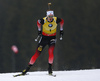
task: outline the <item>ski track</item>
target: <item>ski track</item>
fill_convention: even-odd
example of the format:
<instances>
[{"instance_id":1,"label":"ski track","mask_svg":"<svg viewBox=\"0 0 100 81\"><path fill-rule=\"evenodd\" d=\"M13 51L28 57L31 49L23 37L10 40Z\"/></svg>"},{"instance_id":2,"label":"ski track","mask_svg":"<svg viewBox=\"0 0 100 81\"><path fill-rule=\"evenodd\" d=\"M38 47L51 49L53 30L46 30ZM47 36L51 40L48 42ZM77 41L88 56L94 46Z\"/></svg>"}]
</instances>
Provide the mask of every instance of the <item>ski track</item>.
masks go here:
<instances>
[{"instance_id":1,"label":"ski track","mask_svg":"<svg viewBox=\"0 0 100 81\"><path fill-rule=\"evenodd\" d=\"M51 76L47 75L47 71L41 71L33 72L29 72L28 71L29 75L23 76L13 77L13 75L21 73L22 72L12 73L0 73L0 81L100 81L100 69L93 69L91 70L79 70L73 71L75 70L71 71L55 71L52 73L56 74L56 77Z\"/></svg>"}]
</instances>

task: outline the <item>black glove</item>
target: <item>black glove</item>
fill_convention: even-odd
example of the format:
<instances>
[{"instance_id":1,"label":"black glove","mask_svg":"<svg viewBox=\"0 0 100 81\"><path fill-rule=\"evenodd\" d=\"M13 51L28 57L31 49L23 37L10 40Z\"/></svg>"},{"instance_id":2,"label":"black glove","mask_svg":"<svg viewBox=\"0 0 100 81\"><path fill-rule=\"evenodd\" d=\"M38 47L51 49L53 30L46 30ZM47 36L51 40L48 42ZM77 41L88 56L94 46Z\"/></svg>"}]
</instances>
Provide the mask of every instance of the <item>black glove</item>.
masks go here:
<instances>
[{"instance_id":1,"label":"black glove","mask_svg":"<svg viewBox=\"0 0 100 81\"><path fill-rule=\"evenodd\" d=\"M62 35L64 34L63 30L60 30L60 35L64 36Z\"/></svg>"},{"instance_id":2,"label":"black glove","mask_svg":"<svg viewBox=\"0 0 100 81\"><path fill-rule=\"evenodd\" d=\"M41 35L43 33L40 31L38 31L38 35Z\"/></svg>"}]
</instances>

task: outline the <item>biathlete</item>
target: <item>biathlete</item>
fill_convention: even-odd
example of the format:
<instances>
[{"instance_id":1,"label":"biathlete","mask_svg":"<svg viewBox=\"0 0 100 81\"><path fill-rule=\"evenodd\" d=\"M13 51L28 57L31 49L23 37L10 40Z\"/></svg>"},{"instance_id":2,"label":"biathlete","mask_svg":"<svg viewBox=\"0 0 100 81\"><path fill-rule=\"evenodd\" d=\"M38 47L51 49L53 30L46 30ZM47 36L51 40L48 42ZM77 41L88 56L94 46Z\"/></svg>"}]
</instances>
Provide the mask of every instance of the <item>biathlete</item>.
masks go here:
<instances>
[{"instance_id":1,"label":"biathlete","mask_svg":"<svg viewBox=\"0 0 100 81\"><path fill-rule=\"evenodd\" d=\"M48 73L51 74L52 74L52 66L54 58L54 54L53 54L55 46L56 40L57 25L59 22L60 24L60 34L62 37L63 33L63 28L64 20L61 18L55 17L54 15L54 11L52 10L47 10L46 13L46 17L43 18L38 20L37 22L38 30L38 35L41 36L38 46L35 53L31 58L27 68L22 71L22 75L25 75L33 65L38 57L39 57L45 46L48 45L49 46L48 53L49 53L48 64L49 68L48 66Z\"/></svg>"}]
</instances>

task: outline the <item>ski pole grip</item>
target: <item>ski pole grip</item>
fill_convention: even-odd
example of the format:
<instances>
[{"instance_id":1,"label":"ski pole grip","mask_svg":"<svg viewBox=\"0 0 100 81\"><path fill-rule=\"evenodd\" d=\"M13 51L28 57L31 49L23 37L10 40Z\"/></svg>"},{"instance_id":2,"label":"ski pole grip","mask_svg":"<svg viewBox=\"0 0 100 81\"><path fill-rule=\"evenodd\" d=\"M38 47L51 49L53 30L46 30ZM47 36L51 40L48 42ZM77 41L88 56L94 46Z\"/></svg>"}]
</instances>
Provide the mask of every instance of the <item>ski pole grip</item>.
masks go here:
<instances>
[{"instance_id":1,"label":"ski pole grip","mask_svg":"<svg viewBox=\"0 0 100 81\"><path fill-rule=\"evenodd\" d=\"M63 39L61 34L60 39L61 41Z\"/></svg>"},{"instance_id":2,"label":"ski pole grip","mask_svg":"<svg viewBox=\"0 0 100 81\"><path fill-rule=\"evenodd\" d=\"M37 39L34 40L37 41Z\"/></svg>"}]
</instances>

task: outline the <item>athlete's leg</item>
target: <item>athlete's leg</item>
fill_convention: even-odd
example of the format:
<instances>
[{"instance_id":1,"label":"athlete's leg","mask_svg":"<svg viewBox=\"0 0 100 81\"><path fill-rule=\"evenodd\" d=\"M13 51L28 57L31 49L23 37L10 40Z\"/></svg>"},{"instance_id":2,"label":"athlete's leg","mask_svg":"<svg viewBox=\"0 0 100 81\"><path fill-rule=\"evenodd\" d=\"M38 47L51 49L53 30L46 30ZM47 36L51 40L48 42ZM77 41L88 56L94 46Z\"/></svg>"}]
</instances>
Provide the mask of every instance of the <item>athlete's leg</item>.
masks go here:
<instances>
[{"instance_id":1,"label":"athlete's leg","mask_svg":"<svg viewBox=\"0 0 100 81\"><path fill-rule=\"evenodd\" d=\"M55 46L55 44L53 44L49 46L49 51L48 49L49 54L48 65L49 63L48 72L50 74L52 74L52 66L54 58L54 54L53 54Z\"/></svg>"},{"instance_id":2,"label":"athlete's leg","mask_svg":"<svg viewBox=\"0 0 100 81\"><path fill-rule=\"evenodd\" d=\"M31 67L35 62L36 60L40 55L43 49L46 45L46 43L44 39L42 39L38 45L38 46L35 53L31 58L27 68L22 71L23 76L24 75L28 72Z\"/></svg>"},{"instance_id":3,"label":"athlete's leg","mask_svg":"<svg viewBox=\"0 0 100 81\"><path fill-rule=\"evenodd\" d=\"M56 38L54 37L50 40L49 45L49 49L48 50L49 54L48 63L49 64L48 71L49 74L52 74L52 68L54 57L54 52L53 54L54 50L56 41Z\"/></svg>"},{"instance_id":4,"label":"athlete's leg","mask_svg":"<svg viewBox=\"0 0 100 81\"><path fill-rule=\"evenodd\" d=\"M39 46L36 50L35 54L31 57L30 61L27 68L22 71L22 75L24 75L29 71L31 67L35 62L36 60L39 56L42 50L40 52L39 50Z\"/></svg>"},{"instance_id":5,"label":"athlete's leg","mask_svg":"<svg viewBox=\"0 0 100 81\"><path fill-rule=\"evenodd\" d=\"M54 53L55 44L51 44L53 45L50 45L48 50L49 54L49 59L48 60L49 64L53 64L54 56L53 51Z\"/></svg>"},{"instance_id":6,"label":"athlete's leg","mask_svg":"<svg viewBox=\"0 0 100 81\"><path fill-rule=\"evenodd\" d=\"M43 48L40 44L36 50L35 54L31 57L29 64L33 65L38 57L39 57L43 49Z\"/></svg>"}]
</instances>

